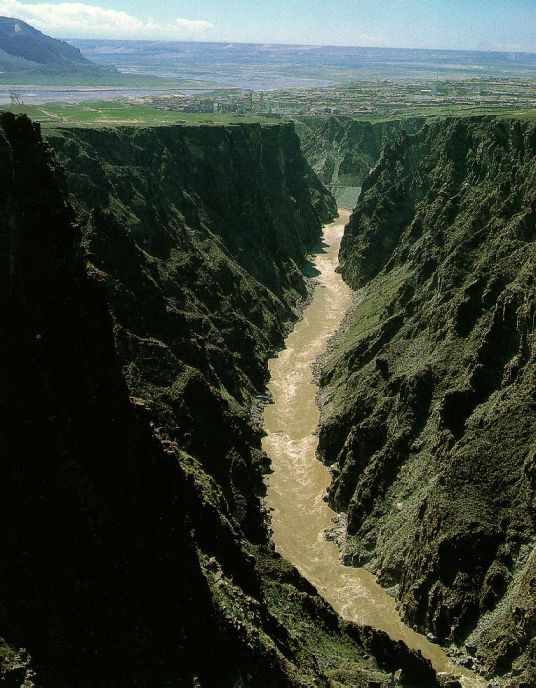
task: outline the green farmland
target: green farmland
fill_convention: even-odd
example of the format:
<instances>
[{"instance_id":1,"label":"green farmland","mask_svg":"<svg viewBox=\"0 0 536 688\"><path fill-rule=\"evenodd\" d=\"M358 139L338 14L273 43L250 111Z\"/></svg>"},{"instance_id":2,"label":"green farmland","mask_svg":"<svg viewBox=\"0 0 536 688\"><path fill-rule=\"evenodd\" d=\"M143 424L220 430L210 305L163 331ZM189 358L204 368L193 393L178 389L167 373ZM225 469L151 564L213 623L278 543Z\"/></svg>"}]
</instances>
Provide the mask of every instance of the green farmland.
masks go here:
<instances>
[{"instance_id":1,"label":"green farmland","mask_svg":"<svg viewBox=\"0 0 536 688\"><path fill-rule=\"evenodd\" d=\"M5 105L2 110L26 115L46 128L73 126L79 127L112 126L128 125L133 126L152 126L181 123L249 123L253 122L270 123L277 121L277 117L270 117L257 114L248 115L208 113L195 113L161 109L148 105L131 103L127 101L86 101L74 104L61 102L38 105Z\"/></svg>"}]
</instances>

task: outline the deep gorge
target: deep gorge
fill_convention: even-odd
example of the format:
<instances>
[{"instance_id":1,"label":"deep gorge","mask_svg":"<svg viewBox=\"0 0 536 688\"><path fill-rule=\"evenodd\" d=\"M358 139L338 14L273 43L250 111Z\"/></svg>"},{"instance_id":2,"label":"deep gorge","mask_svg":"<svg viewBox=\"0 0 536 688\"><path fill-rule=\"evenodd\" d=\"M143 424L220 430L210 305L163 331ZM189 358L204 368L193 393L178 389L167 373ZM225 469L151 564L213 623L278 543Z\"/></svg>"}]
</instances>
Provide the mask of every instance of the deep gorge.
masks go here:
<instances>
[{"instance_id":1,"label":"deep gorge","mask_svg":"<svg viewBox=\"0 0 536 688\"><path fill-rule=\"evenodd\" d=\"M189 686L290 686L389 683L397 670L401 685L437 684L429 663L380 632L343 623L302 577L273 551L260 499L266 462L260 450L261 426L252 420L250 404L264 390L266 358L279 344L309 291L302 268L307 250L319 237L322 220L334 213L334 205L303 159L292 127L211 127L61 131L45 142L27 118L2 115L2 313L4 321L1 364L2 560L1 681L14 686L184 685Z\"/></svg>"},{"instance_id":2,"label":"deep gorge","mask_svg":"<svg viewBox=\"0 0 536 688\"><path fill-rule=\"evenodd\" d=\"M267 381L266 363L300 314L311 288L304 260L337 208L317 177L324 153L301 132L303 152L292 124L50 130L45 143L28 119L2 115L1 309L3 314L0 449L3 469L0 664L3 680L14 686L337 686L440 685L429 663L383 633L341 621L307 581L274 552L262 499L268 462L261 450L262 427L256 411ZM348 536L342 550L348 564L369 565L398 597L405 619L442 640L464 644L489 676L505 675L503 686L530 685L534 610L527 605L535 578L529 554L534 496L534 126L485 119L440 121L421 130L422 121L354 134L349 122L331 123L329 136L315 132L325 150L345 155L354 182L363 180L364 191L345 234L341 256L343 277L356 292L356 303L322 365L321 458L334 468L329 504L348 513Z\"/></svg>"}]
</instances>

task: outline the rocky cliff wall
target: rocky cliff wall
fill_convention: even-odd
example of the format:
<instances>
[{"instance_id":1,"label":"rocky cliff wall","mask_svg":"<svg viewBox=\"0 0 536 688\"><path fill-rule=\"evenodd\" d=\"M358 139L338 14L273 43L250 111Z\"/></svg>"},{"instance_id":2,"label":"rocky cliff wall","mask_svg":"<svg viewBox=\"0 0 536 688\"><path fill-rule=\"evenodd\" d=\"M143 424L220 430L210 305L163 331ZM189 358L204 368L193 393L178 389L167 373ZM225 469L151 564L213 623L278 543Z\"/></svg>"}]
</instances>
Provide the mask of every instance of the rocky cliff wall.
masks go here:
<instances>
[{"instance_id":1,"label":"rocky cliff wall","mask_svg":"<svg viewBox=\"0 0 536 688\"><path fill-rule=\"evenodd\" d=\"M241 522L251 538L266 539L257 496L263 491L258 448L259 429L251 428L251 407L254 397L263 393L266 379L265 363L274 346L281 345L285 331L308 293L302 270L307 250L320 238L321 218L328 219L334 210L331 200L302 158L292 126L165 127L150 129L65 130L48 137L65 170L70 197L82 225L88 258L105 278L115 322L116 343L131 393L150 407L169 438L186 448L223 487L232 515Z\"/></svg>"},{"instance_id":2,"label":"rocky cliff wall","mask_svg":"<svg viewBox=\"0 0 536 688\"><path fill-rule=\"evenodd\" d=\"M323 364L321 373L323 416L320 444L321 458L332 467L333 479L328 498L334 508L348 513L347 538L342 550L347 563L371 567L385 586L393 587L405 619L445 642L459 645L488 676L502 676L501 684L511 686L534 685L536 563L534 558L536 385L535 330L536 302L536 127L533 123L484 118L438 120L413 136L406 135L386 148L377 167L364 183L362 196L346 230L341 250L342 274L356 291L355 304Z\"/></svg>"},{"instance_id":3,"label":"rocky cliff wall","mask_svg":"<svg viewBox=\"0 0 536 688\"><path fill-rule=\"evenodd\" d=\"M187 521L195 507L175 450L165 451L131 400L116 355L104 284L98 275L86 271L79 246L80 230L68 205L54 164L29 119L1 116L0 310L3 324L0 339L0 460L2 473L0 504L1 594L0 633L4 638L0 661L2 680L7 685L34 685L26 656L6 648L30 648L38 676L33 678L37 685L117 685L134 680L151 685L176 671L184 677L196 672L206 659L235 670L220 652L224 644L208 583L202 573Z\"/></svg>"},{"instance_id":4,"label":"rocky cliff wall","mask_svg":"<svg viewBox=\"0 0 536 688\"><path fill-rule=\"evenodd\" d=\"M403 132L414 133L424 126L425 119L421 118L410 118L380 122L359 121L345 115L326 118L314 117L301 117L297 119L296 129L301 141L303 153L309 163L323 183L356 187L360 187L363 181L378 161L383 147L386 143L395 139Z\"/></svg>"}]
</instances>

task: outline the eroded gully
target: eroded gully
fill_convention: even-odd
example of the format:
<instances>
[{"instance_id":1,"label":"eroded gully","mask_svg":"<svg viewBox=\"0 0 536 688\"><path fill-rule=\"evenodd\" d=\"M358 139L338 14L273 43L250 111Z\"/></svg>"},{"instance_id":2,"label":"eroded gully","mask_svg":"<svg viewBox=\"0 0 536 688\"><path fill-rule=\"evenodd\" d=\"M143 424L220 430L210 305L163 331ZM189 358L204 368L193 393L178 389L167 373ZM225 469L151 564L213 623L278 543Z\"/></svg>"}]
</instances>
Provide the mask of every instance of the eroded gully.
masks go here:
<instances>
[{"instance_id":1,"label":"eroded gully","mask_svg":"<svg viewBox=\"0 0 536 688\"><path fill-rule=\"evenodd\" d=\"M316 457L318 441L316 433L319 420L319 411L316 401L317 389L313 374L314 363L325 351L329 340L341 323L352 299L352 292L336 271L340 241L349 215L348 211L340 211L339 219L325 227L321 247L314 257L314 265L318 273L312 298L302 317L286 340L284 349L269 362L270 380L268 389L273 401L264 408L264 422L267 435L263 440L263 447L270 459L273 472L266 478L267 490L266 502L271 511L273 538L277 550L303 574L343 618L382 629L394 639L403 640L409 647L419 650L430 660L437 671L457 674L466 688L479 688L486 684L466 669L454 664L439 646L435 645L403 623L396 609L395 601L376 581L374 576L364 569L346 567L340 562L337 545L325 538L325 530L333 528L334 512L322 498L330 482L330 473Z\"/></svg>"}]
</instances>

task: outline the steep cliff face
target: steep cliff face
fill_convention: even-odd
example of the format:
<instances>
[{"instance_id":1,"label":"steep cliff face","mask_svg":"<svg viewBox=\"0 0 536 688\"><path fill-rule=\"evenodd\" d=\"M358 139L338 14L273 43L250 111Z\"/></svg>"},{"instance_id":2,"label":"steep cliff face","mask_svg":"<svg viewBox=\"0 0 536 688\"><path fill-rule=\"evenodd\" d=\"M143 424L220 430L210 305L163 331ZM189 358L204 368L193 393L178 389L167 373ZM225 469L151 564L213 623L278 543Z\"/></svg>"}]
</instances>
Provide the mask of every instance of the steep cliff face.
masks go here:
<instances>
[{"instance_id":1,"label":"steep cliff face","mask_svg":"<svg viewBox=\"0 0 536 688\"><path fill-rule=\"evenodd\" d=\"M275 243L267 258L282 275L268 288L242 266L249 264L261 274L265 266L246 255L234 263L224 241L227 193L219 195L219 213L212 205L216 178L201 174L198 186L181 182L184 195L150 164L164 152L159 132L132 132L133 138L144 136L143 146L134 150L127 132L81 132L64 142L82 154L81 168L67 170L68 181L89 193L76 199L84 224L86 252L72 207L66 201L63 173L27 118L0 116L0 313L4 324L0 336L0 552L0 682L10 687L51 686L282 686L389 685L389 673L403 667L403 685L437 684L429 664L374 630L345 626L302 578L270 549L255 493L258 482L258 432L246 419L247 401L262 378L263 354L244 350L258 344L249 338L247 328L270 327L259 346L267 351L282 334L284 313L290 314L305 290L296 265L320 229L306 183L286 202L263 207L293 220L283 238L283 226L242 225L244 246L251 238L246 230L259 230L250 252ZM217 356L205 352L218 332L220 313L241 320L243 337L215 341L231 370L245 390L234 397L219 378L225 371ZM190 162L192 172L210 169L215 147L198 139L197 155L205 163ZM273 143L281 176L286 165L274 131ZM150 156L136 167L120 164L134 154ZM300 179L300 158L286 177ZM92 147L81 151L83 136L92 137ZM236 361L243 355L255 371ZM185 203L168 202L173 193ZM172 274L181 287L172 290Z\"/></svg>"},{"instance_id":2,"label":"steep cliff face","mask_svg":"<svg viewBox=\"0 0 536 688\"><path fill-rule=\"evenodd\" d=\"M24 118L1 116L0 310L3 324L0 339L0 460L2 468L0 519L1 634L5 640L1 663L3 680L19 685L32 676L25 660L6 650L8 645L30 647L42 685L74 685L81 680L116 683L137 676L141 685L163 679L171 668L185 677L203 666L205 649L210 662L221 662L232 672L232 664L222 656L219 623L187 524L192 499L174 450L165 451L131 401L116 357L110 317L101 280L85 271L79 248L80 233L37 130Z\"/></svg>"},{"instance_id":3,"label":"steep cliff face","mask_svg":"<svg viewBox=\"0 0 536 688\"><path fill-rule=\"evenodd\" d=\"M253 397L262 394L266 378L265 362L272 348L282 342L285 329L308 292L302 269L307 249L320 237L321 218L329 219L331 200L304 161L291 125L280 127L239 126L104 130L65 130L48 138L65 169L72 201L81 220L89 259L105 278L116 326L115 335L130 393L145 400L169 438L186 448L222 486L232 514L257 542L266 538L257 496L262 492L258 428L251 428L250 411Z\"/></svg>"},{"instance_id":4,"label":"steep cliff face","mask_svg":"<svg viewBox=\"0 0 536 688\"><path fill-rule=\"evenodd\" d=\"M423 127L425 120L422 118L410 118L375 123L355 120L350 117L341 116L328 118L302 117L298 119L296 126L305 157L320 179L326 184L345 185L353 187L359 187L370 171L377 163L384 144L394 140L403 132L414 133Z\"/></svg>"},{"instance_id":5,"label":"steep cliff face","mask_svg":"<svg viewBox=\"0 0 536 688\"><path fill-rule=\"evenodd\" d=\"M393 586L405 618L441 639L463 645L488 675L502 675L506 686L534 685L536 563L534 559L536 383L535 332L536 300L536 126L526 122L475 118L441 120L386 147L379 164L364 184L362 196L348 226L341 251L343 277L356 289L356 302L339 337L323 364L322 381L323 424L320 441L322 458L334 470L329 499L335 509L348 512L348 537L342 549L347 563L372 567L384 585Z\"/></svg>"}]
</instances>

